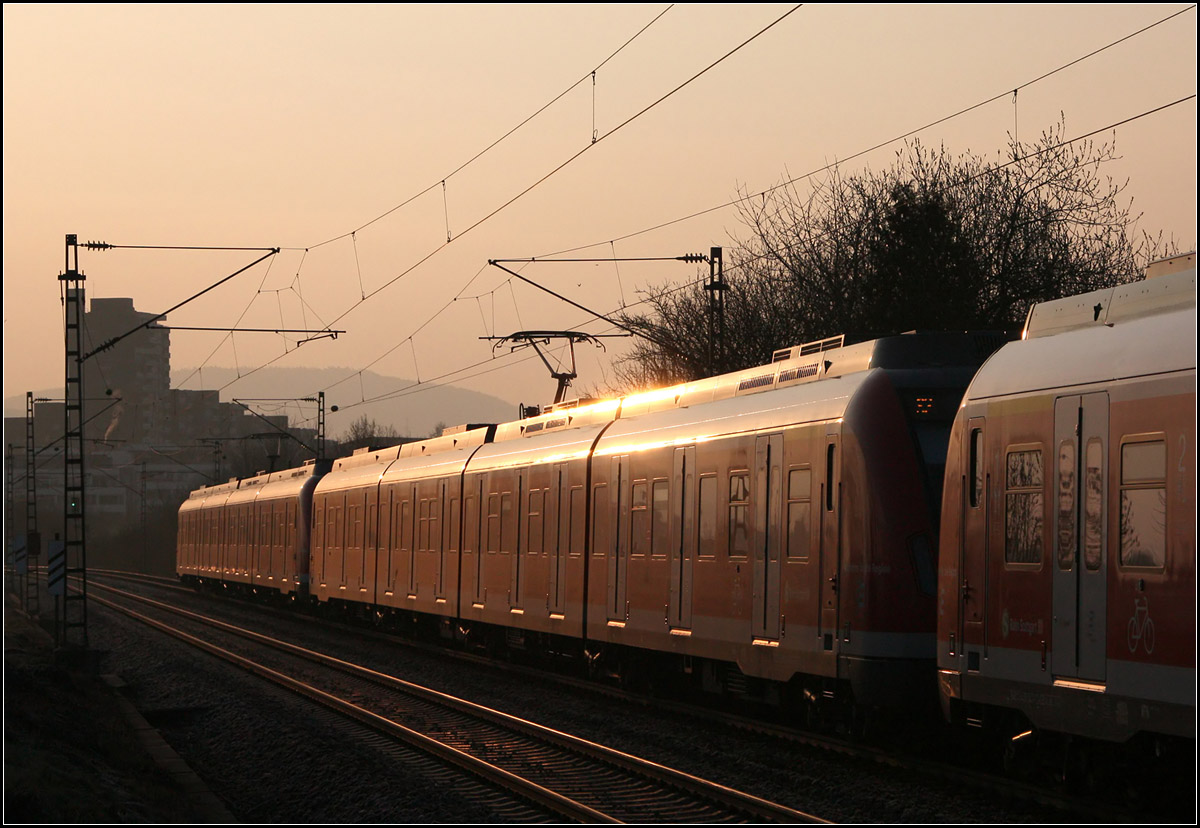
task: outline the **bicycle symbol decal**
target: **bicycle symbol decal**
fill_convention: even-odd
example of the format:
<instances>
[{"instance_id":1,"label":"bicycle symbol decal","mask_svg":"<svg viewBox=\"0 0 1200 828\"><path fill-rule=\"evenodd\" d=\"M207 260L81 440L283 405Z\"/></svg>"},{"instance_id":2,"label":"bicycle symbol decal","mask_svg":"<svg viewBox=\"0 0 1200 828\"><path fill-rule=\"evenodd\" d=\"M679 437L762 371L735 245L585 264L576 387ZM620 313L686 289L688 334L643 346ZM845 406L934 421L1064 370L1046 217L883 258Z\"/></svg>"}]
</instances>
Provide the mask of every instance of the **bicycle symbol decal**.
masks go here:
<instances>
[{"instance_id":1,"label":"bicycle symbol decal","mask_svg":"<svg viewBox=\"0 0 1200 828\"><path fill-rule=\"evenodd\" d=\"M1129 621L1127 635L1127 642L1131 653L1135 653L1142 645L1148 655L1153 653L1155 637L1153 620L1149 617L1148 602L1145 597L1136 597L1135 602L1135 609L1134 614Z\"/></svg>"}]
</instances>

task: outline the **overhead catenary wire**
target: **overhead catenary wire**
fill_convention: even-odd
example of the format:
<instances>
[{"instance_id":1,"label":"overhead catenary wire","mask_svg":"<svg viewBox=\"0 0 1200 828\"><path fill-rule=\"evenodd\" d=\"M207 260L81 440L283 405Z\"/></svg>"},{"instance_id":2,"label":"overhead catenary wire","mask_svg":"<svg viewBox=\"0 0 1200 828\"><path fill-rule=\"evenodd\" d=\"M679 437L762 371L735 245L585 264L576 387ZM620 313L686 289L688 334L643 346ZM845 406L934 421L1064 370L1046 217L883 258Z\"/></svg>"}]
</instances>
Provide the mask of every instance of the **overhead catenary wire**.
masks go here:
<instances>
[{"instance_id":1,"label":"overhead catenary wire","mask_svg":"<svg viewBox=\"0 0 1200 828\"><path fill-rule=\"evenodd\" d=\"M449 173L372 219L360 225L350 232L359 232L385 218L423 195L431 191L468 167L495 148L509 137L536 118L584 82L590 77L594 79L595 72L604 66L632 43L676 5L670 4L594 68L582 76L557 95ZM311 250L345 238L349 233L343 233L306 248Z\"/></svg>"},{"instance_id":2,"label":"overhead catenary wire","mask_svg":"<svg viewBox=\"0 0 1200 828\"><path fill-rule=\"evenodd\" d=\"M916 135L1012 95L1127 41L1196 8L1192 5L1169 15L1130 34L1108 43L1043 74L937 119L844 157L839 160L787 180L758 192L715 205L683 216L610 239L541 254L539 258L563 255L618 241L623 241L685 222L768 194L844 164L868 154Z\"/></svg>"},{"instance_id":3,"label":"overhead catenary wire","mask_svg":"<svg viewBox=\"0 0 1200 828\"><path fill-rule=\"evenodd\" d=\"M1193 94L1066 140L1031 153L1026 158L1033 157L1081 141L1167 109L1195 99ZM617 329L628 330L626 326L611 319L607 316L581 307L591 317L571 330L599 321L608 322L612 327L605 330ZM385 400L421 391L414 384L394 392L390 392L362 401L369 402ZM1021 161L1023 159L1014 159L982 171L959 183L961 184L998 171ZM707 277L700 277L659 293L660 296L684 290L706 281ZM461 371L468 371L490 362L485 360L439 376L435 379L442 379L453 376ZM727 271L746 266L754 261L764 258L764 254L730 266ZM613 314L650 301L650 297L638 301L609 312ZM536 287L552 292L529 280L524 279ZM563 299L569 304L575 304L571 300Z\"/></svg>"},{"instance_id":4,"label":"overhead catenary wire","mask_svg":"<svg viewBox=\"0 0 1200 828\"><path fill-rule=\"evenodd\" d=\"M594 142L587 145L500 205L470 225L456 237L455 242L494 217L572 163L596 144L613 135L647 113L750 44L803 6L799 3L789 10L659 98L608 131ZM358 301L332 320L329 325L335 324L363 304L425 263L452 242L448 241L439 246ZM244 375L239 374L238 380L274 363L281 357L276 357ZM237 380L222 386L222 390ZM335 386L327 386L326 390Z\"/></svg>"},{"instance_id":5,"label":"overhead catenary wire","mask_svg":"<svg viewBox=\"0 0 1200 828\"><path fill-rule=\"evenodd\" d=\"M350 231L303 249L304 257L311 250L355 234L375 223L440 185L445 189L446 181L466 168L493 149L514 133L542 113L588 78L594 76L595 71L604 66L673 8L675 4L670 4L591 70L541 107L445 176L381 214ZM289 353L285 344L284 353L242 375L239 365L236 379L221 387L218 391L223 391L231 385L267 366L272 364ZM360 303L351 306L347 313L369 298L363 288L360 268L359 272L360 292ZM228 340L232 343L232 334L226 340L222 340L204 361L205 365ZM296 294L300 300L302 312L306 309L312 311L304 301L301 293L297 289ZM186 383L202 369L203 364L186 377L180 384ZM451 241L447 204L446 208L447 244ZM441 249L440 246L412 267L417 267ZM253 297L239 317L239 322L249 310L254 301ZM325 327L330 327L345 315L344 313ZM293 284L299 284L299 266ZM387 284L391 284L405 274L401 273L398 277ZM357 264L357 245L354 252ZM246 248L218 248L222 249L248 249ZM373 291L370 296L374 296L379 291ZM297 348L304 341L300 341L296 343ZM305 260L302 256L300 268ZM196 248L178 248L182 249L198 249ZM307 327L306 320L303 326Z\"/></svg>"},{"instance_id":6,"label":"overhead catenary wire","mask_svg":"<svg viewBox=\"0 0 1200 828\"><path fill-rule=\"evenodd\" d=\"M1022 89L1026 87L1104 51L1135 36L1167 21L1181 14L1195 8L1193 6L1186 9L1181 10L1155 23L1145 27L1133 33L1093 51L1058 68L1017 86L1016 89ZM873 150L878 149L888 144L914 135L921 131L942 123L950 119L966 113L979 107L1010 94L1012 89L969 107L960 110L953 114L937 120L911 131L881 143L843 159L839 163L843 164ZM721 209L737 204L744 199L736 199L717 206L708 208L668 222L662 223L628 234L611 239L604 243L612 244L617 240L622 240L647 233L674 224L684 221ZM758 193L750 197L755 197L766 193L816 174L824 170L830 169L833 165L828 166L803 175L790 179L786 182ZM566 249L550 255L558 255L562 253L567 253L584 249L595 245L586 245L584 246ZM429 324L437 315L444 311L444 307L428 319L422 326ZM374 364L379 360L375 360L370 364ZM405 272L411 272L411 268ZM402 340L400 344L407 340L406 336L406 340ZM272 360L270 364L277 360Z\"/></svg>"},{"instance_id":7,"label":"overhead catenary wire","mask_svg":"<svg viewBox=\"0 0 1200 828\"><path fill-rule=\"evenodd\" d=\"M724 203L606 241L565 249L537 257L559 256L605 244L613 244L689 220L742 203L751 198L762 197L777 190L826 171L889 145L903 140L1006 97L1011 92L1006 90L943 117L857 152L839 161L790 179L757 193L728 201ZM1031 86L1171 20L1189 10L1194 10L1195 5L1167 16L1132 33L1091 51L1056 68L1017 85L1017 91ZM607 133L607 137L649 110L728 57L800 7L796 6L774 22L647 107ZM586 147L548 175L550 175L586 151ZM521 192L525 193L544 181L544 177ZM484 217L475 226L498 212L502 207ZM334 322L341 320L341 315Z\"/></svg>"}]
</instances>

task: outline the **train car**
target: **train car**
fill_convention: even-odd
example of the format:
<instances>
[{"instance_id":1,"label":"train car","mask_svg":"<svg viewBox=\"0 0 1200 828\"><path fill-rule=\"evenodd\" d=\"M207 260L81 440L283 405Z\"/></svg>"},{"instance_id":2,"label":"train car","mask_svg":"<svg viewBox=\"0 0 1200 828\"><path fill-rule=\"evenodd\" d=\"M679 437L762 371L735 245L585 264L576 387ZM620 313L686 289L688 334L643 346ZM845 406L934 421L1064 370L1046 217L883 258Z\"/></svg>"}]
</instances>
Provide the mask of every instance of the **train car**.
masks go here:
<instances>
[{"instance_id":1,"label":"train car","mask_svg":"<svg viewBox=\"0 0 1200 828\"><path fill-rule=\"evenodd\" d=\"M329 461L307 461L301 467L257 475L244 480L232 479L226 483L198 489L180 506L176 573L185 581L196 583L207 581L241 585L260 591L265 590L288 596L308 595L309 550L312 494L318 480L329 469Z\"/></svg>"},{"instance_id":2,"label":"train car","mask_svg":"<svg viewBox=\"0 0 1200 828\"><path fill-rule=\"evenodd\" d=\"M1109 744L1195 738L1196 574L1195 500L1196 342L1195 255L1152 264L1143 281L1037 305L1030 313L1022 340L1006 345L984 365L966 393L950 442L942 516L938 601L938 671L941 703L949 720L992 727L1017 741L1092 741Z\"/></svg>"},{"instance_id":3,"label":"train car","mask_svg":"<svg viewBox=\"0 0 1200 828\"><path fill-rule=\"evenodd\" d=\"M313 522L310 570L313 596L320 602L345 601L371 603L375 602L375 546L379 481L389 465L399 456L400 446L377 450L359 449L353 455L335 460L329 473L317 484L313 498ZM373 519L370 534L363 529L369 508Z\"/></svg>"},{"instance_id":4,"label":"train car","mask_svg":"<svg viewBox=\"0 0 1200 828\"><path fill-rule=\"evenodd\" d=\"M335 462L332 471L318 484L314 496L314 538L312 553L315 597L322 603L334 603L387 615L420 614L432 619L456 619L459 606L459 556L463 471L472 454L491 437L492 426L451 430L438 437L378 450L365 449Z\"/></svg>"},{"instance_id":5,"label":"train car","mask_svg":"<svg viewBox=\"0 0 1200 828\"><path fill-rule=\"evenodd\" d=\"M649 669L648 652L658 654L653 667L699 674L705 685L734 693L758 692L770 699L787 692L820 706L899 707L933 702L937 509L948 432L963 392L979 364L1004 340L999 335L913 334L843 346L838 339L782 351L771 365L627 398L593 449L590 496L592 519L586 638L595 657L615 661L617 671Z\"/></svg>"},{"instance_id":6,"label":"train car","mask_svg":"<svg viewBox=\"0 0 1200 828\"><path fill-rule=\"evenodd\" d=\"M396 460L388 465L373 496L378 498L378 535L373 602L384 612L405 615L411 620L416 614L436 624L443 633L451 633L460 608L460 545L463 497L463 472L470 460L494 432L491 426L473 428L465 426L445 431L443 435L403 445Z\"/></svg>"},{"instance_id":7,"label":"train car","mask_svg":"<svg viewBox=\"0 0 1200 828\"><path fill-rule=\"evenodd\" d=\"M270 478L269 473L263 471L252 477L240 480L219 509L222 528L219 549L218 577L223 583L249 586L252 582L252 571L258 552L258 534L259 528L258 511L255 505L259 494Z\"/></svg>"},{"instance_id":8,"label":"train car","mask_svg":"<svg viewBox=\"0 0 1200 828\"><path fill-rule=\"evenodd\" d=\"M528 647L535 638L551 649L562 646L562 639L583 642L587 575L588 486L592 451L598 437L615 419L620 402L611 400L593 403L558 405L537 416L498 426L493 440L480 447L465 468L463 497L464 511L460 612L464 634L482 644L499 630L511 646Z\"/></svg>"},{"instance_id":9,"label":"train car","mask_svg":"<svg viewBox=\"0 0 1200 828\"><path fill-rule=\"evenodd\" d=\"M223 529L222 510L231 493L237 490L239 482L236 477L225 483L199 489L191 493L188 499L181 505L178 515L177 554L177 573L181 579L194 583L203 578L220 578Z\"/></svg>"},{"instance_id":10,"label":"train car","mask_svg":"<svg viewBox=\"0 0 1200 828\"><path fill-rule=\"evenodd\" d=\"M253 513L253 544L250 559L249 583L254 590L271 592L287 597L303 597L309 595L310 539L313 493L319 481L330 467L330 460L309 460L300 467L270 473L255 497Z\"/></svg>"},{"instance_id":11,"label":"train car","mask_svg":"<svg viewBox=\"0 0 1200 828\"><path fill-rule=\"evenodd\" d=\"M536 417L340 458L328 473L258 475L212 492L219 566L209 574L228 584L260 585L287 576L274 565L281 513L276 505L311 490L310 593L324 606L339 606L366 616L410 619L467 641L577 654L589 667L635 681L650 675L690 676L712 689L779 699L789 692L818 706L901 707L933 698L936 517L949 430L965 388L979 365L1003 340L999 335L914 333L849 345L840 337L783 350L767 366L609 401L557 405Z\"/></svg>"},{"instance_id":12,"label":"train car","mask_svg":"<svg viewBox=\"0 0 1200 828\"><path fill-rule=\"evenodd\" d=\"M178 511L177 528L176 573L182 580L195 580L199 569L199 557L203 542L204 523L203 504L208 495L207 489L202 488L191 492L187 500L182 503Z\"/></svg>"}]
</instances>

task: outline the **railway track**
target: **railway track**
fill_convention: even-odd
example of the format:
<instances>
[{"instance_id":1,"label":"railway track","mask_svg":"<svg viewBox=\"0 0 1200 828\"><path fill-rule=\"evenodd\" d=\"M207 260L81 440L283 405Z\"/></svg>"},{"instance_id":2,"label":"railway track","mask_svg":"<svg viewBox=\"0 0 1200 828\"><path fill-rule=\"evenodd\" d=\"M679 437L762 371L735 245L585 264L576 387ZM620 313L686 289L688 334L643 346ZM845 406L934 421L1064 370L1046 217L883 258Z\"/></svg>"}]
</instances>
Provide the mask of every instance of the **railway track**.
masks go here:
<instances>
[{"instance_id":1,"label":"railway track","mask_svg":"<svg viewBox=\"0 0 1200 828\"><path fill-rule=\"evenodd\" d=\"M1145 817L1131 812L1126 803L1094 794L1079 796L1053 786L1032 784L947 762L926 750L918 753L911 746L885 747L827 734L813 733L750 716L688 702L647 696L611 685L576 678L533 667L498 660L346 624L236 600L221 602L237 611L269 612L272 616L323 628L334 636L379 640L389 649L405 653L423 653L440 661L455 660L485 666L489 670L509 674L524 682L568 688L568 692L611 698L644 710L649 709L681 721L692 720L711 730L715 723L746 734L764 744L777 744L779 755L825 753L831 761L868 763L857 772L865 779L909 776L920 781L921 786L959 789L968 800L975 797L1018 804L1017 810L1043 814L1048 818L1097 822L1138 821ZM152 579L154 586L195 597L195 592L169 579ZM798 760L805 765L813 759L803 758ZM121 573L105 573L114 577L123 577ZM674 759L659 756L669 763Z\"/></svg>"},{"instance_id":2,"label":"railway track","mask_svg":"<svg viewBox=\"0 0 1200 828\"><path fill-rule=\"evenodd\" d=\"M95 582L94 600L201 648L292 692L299 693L385 737L428 754L535 807L552 819L585 822L824 822L818 818L619 751L369 669L189 611Z\"/></svg>"}]
</instances>

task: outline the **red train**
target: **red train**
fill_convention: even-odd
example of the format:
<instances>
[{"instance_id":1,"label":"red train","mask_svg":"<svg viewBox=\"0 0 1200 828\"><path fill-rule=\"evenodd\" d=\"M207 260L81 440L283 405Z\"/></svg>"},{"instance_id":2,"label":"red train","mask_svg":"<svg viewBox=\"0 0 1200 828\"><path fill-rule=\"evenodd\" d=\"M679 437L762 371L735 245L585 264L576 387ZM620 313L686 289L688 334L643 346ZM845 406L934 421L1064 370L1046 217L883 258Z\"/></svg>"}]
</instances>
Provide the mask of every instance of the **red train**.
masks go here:
<instances>
[{"instance_id":1,"label":"red train","mask_svg":"<svg viewBox=\"0 0 1200 828\"><path fill-rule=\"evenodd\" d=\"M938 673L944 709L953 720L996 724L1015 736L1052 732L1122 743L1140 733L1195 738L1196 654L1196 333L1195 254L1153 264L1144 281L1037 305L1031 311L1022 340L1008 344L985 364L967 390L950 439L942 513L938 622Z\"/></svg>"},{"instance_id":2,"label":"red train","mask_svg":"<svg viewBox=\"0 0 1200 828\"><path fill-rule=\"evenodd\" d=\"M1189 272L1034 308L1024 341L1007 344L997 335L909 334L850 345L837 338L781 351L771 365L614 400L555 406L537 416L496 426L464 427L427 440L287 471L199 490L180 508L179 574L186 579L246 585L415 625L470 644L564 654L622 678L665 677L825 713L828 707L913 709L935 705L939 679L946 712L958 719L1000 712L1048 728L1119 741L1140 730L1173 734L1194 728L1194 498L1195 302L1193 258ZM1117 700L1102 713L1123 727L1094 723L1095 704L1075 705L1074 698ZM1073 310L1098 304L1091 323L1076 323ZM1107 350L1079 336L1110 336ZM1093 423L1095 402L1104 397L1103 421Z\"/></svg>"}]
</instances>

